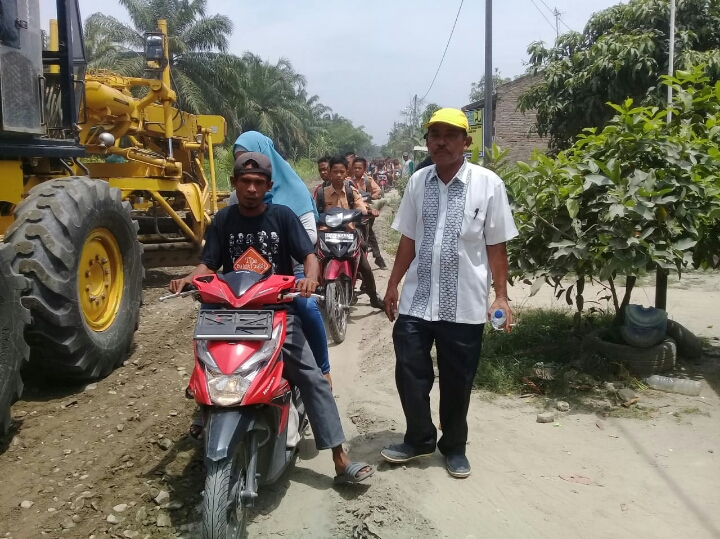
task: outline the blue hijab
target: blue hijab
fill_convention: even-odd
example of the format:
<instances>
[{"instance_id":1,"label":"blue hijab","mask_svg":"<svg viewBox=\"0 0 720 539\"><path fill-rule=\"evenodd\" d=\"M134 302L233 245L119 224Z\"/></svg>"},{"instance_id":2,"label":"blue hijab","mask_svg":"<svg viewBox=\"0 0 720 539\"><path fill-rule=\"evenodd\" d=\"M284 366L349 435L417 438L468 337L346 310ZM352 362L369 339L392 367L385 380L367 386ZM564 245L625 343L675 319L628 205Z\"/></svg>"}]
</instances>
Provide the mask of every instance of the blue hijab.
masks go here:
<instances>
[{"instance_id":1,"label":"blue hijab","mask_svg":"<svg viewBox=\"0 0 720 539\"><path fill-rule=\"evenodd\" d=\"M272 176L273 186L271 192L272 203L289 207L298 217L310 212L314 213L316 220L319 216L313 199L307 187L303 181L275 149L271 139L256 131L249 131L240 135L235 142L233 153L238 151L259 152L270 159L272 166Z\"/></svg>"}]
</instances>

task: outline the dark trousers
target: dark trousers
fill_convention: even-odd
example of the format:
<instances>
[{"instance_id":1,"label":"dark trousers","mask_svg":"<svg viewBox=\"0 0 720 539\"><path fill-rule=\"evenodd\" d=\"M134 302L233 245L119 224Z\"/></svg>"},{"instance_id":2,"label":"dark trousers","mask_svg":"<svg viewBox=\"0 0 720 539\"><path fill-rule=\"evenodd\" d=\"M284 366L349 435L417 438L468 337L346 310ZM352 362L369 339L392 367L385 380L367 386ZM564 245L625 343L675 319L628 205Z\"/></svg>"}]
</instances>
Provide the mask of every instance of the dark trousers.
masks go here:
<instances>
[{"instance_id":1,"label":"dark trousers","mask_svg":"<svg viewBox=\"0 0 720 539\"><path fill-rule=\"evenodd\" d=\"M315 439L317 450L333 448L342 444L345 440L337 406L332 393L329 382L324 378L319 368L303 334L302 327L297 318L291 314L287 314L287 320L286 339L283 348L284 376L299 388L307 413Z\"/></svg>"},{"instance_id":2,"label":"dark trousers","mask_svg":"<svg viewBox=\"0 0 720 539\"><path fill-rule=\"evenodd\" d=\"M375 219L373 218L369 220L368 242L368 246L373 255L374 259L376 263L383 261L383 258L380 249L377 237L374 231L373 226Z\"/></svg>"},{"instance_id":3,"label":"dark trousers","mask_svg":"<svg viewBox=\"0 0 720 539\"><path fill-rule=\"evenodd\" d=\"M362 250L360 257L358 269L359 272L362 277L363 284L363 288L370 298L377 297L376 285L373 272L367 257L366 251Z\"/></svg>"},{"instance_id":4,"label":"dark trousers","mask_svg":"<svg viewBox=\"0 0 720 539\"><path fill-rule=\"evenodd\" d=\"M393 337L396 359L396 383L406 420L407 427L404 442L419 451L432 452L437 447L444 455L464 454L468 435L467 416L473 383L479 362L484 324L465 324L446 322L431 322L401 314L394 326ZM434 381L434 371L431 356L432 344L436 345L440 392L440 420L442 427L442 436L436 445L437 432L431 418L430 403L430 394Z\"/></svg>"}]
</instances>

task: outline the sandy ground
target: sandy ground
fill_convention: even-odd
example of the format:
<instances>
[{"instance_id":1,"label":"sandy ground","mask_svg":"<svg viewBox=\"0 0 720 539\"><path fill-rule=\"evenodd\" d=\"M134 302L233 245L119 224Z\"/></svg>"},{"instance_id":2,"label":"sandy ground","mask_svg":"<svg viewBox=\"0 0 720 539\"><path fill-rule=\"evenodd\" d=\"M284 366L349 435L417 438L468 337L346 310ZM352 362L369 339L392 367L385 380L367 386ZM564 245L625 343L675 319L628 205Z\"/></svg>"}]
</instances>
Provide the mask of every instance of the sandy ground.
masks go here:
<instances>
[{"instance_id":1,"label":"sandy ground","mask_svg":"<svg viewBox=\"0 0 720 539\"><path fill-rule=\"evenodd\" d=\"M609 538L720 538L720 467L719 384L703 382L702 396L694 398L646 392L641 399L659 409L646 420L603 417L575 406L553 424L536 423L539 402L476 392L469 412L470 437L468 451L474 473L467 481L449 478L440 455L406 467L391 467L381 462L379 450L402 439L404 420L394 385L391 325L379 312L370 310L365 297L352 312L346 342L330 348L336 400L342 416L351 457L378 465L378 473L365 485L333 487L330 453L315 451L312 436L302 442L296 466L274 485L261 489L259 505L252 512L248 537L337 538ZM175 270L148 272L141 326L131 358L110 377L87 387L66 387L51 391L45 386L31 387L13 409L15 427L0 447L0 537L14 538L199 537L197 526L204 474L200 444L185 436L195 406L182 395L192 367L191 331L197 306L189 299L163 303L156 302ZM720 336L719 281L711 276L671 288L670 313L690 328L709 337ZM512 290L514 305L551 305L549 287L527 300L527 286ZM163 490L170 495L160 506L151 500ZM717 372L717 358L703 362L708 372ZM388 272L378 272L382 291ZM20 508L22 501L33 502L30 508Z\"/></svg>"}]
</instances>

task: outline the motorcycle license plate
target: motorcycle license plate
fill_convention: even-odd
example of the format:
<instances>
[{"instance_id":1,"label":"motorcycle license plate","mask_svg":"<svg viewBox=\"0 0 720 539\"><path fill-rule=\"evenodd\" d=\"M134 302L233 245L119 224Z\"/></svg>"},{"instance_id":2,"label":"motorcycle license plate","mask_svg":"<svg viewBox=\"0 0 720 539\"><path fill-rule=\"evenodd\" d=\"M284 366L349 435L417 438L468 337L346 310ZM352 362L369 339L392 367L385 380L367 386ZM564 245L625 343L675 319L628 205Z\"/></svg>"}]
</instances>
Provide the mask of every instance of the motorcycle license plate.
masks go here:
<instances>
[{"instance_id":1,"label":"motorcycle license plate","mask_svg":"<svg viewBox=\"0 0 720 539\"><path fill-rule=\"evenodd\" d=\"M351 233L325 233L324 238L325 242L335 243L346 242L352 242L355 236Z\"/></svg>"},{"instance_id":2,"label":"motorcycle license plate","mask_svg":"<svg viewBox=\"0 0 720 539\"><path fill-rule=\"evenodd\" d=\"M234 309L201 309L197 320L194 335L194 339L235 341L240 340L269 340L272 335L272 326L274 313L270 311L254 311Z\"/></svg>"}]
</instances>

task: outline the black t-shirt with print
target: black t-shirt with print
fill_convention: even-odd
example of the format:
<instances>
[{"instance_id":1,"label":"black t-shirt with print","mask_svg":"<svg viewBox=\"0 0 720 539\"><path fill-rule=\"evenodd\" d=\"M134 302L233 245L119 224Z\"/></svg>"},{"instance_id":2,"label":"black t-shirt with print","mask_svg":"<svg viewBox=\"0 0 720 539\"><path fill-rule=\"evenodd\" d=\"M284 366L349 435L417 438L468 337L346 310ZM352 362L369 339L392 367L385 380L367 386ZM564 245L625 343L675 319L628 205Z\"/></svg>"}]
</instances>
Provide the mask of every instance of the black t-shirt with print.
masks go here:
<instances>
[{"instance_id":1,"label":"black t-shirt with print","mask_svg":"<svg viewBox=\"0 0 720 539\"><path fill-rule=\"evenodd\" d=\"M315 252L314 247L306 231L297 216L287 206L268 204L266 209L261 215L254 217L242 216L237 205L232 205L222 209L216 214L206 233L204 249L200 261L215 272L222 267L223 274L233 271L233 262L251 247L258 251L273 267L275 274L294 276L292 259L302 261L310 254Z\"/></svg>"}]
</instances>

